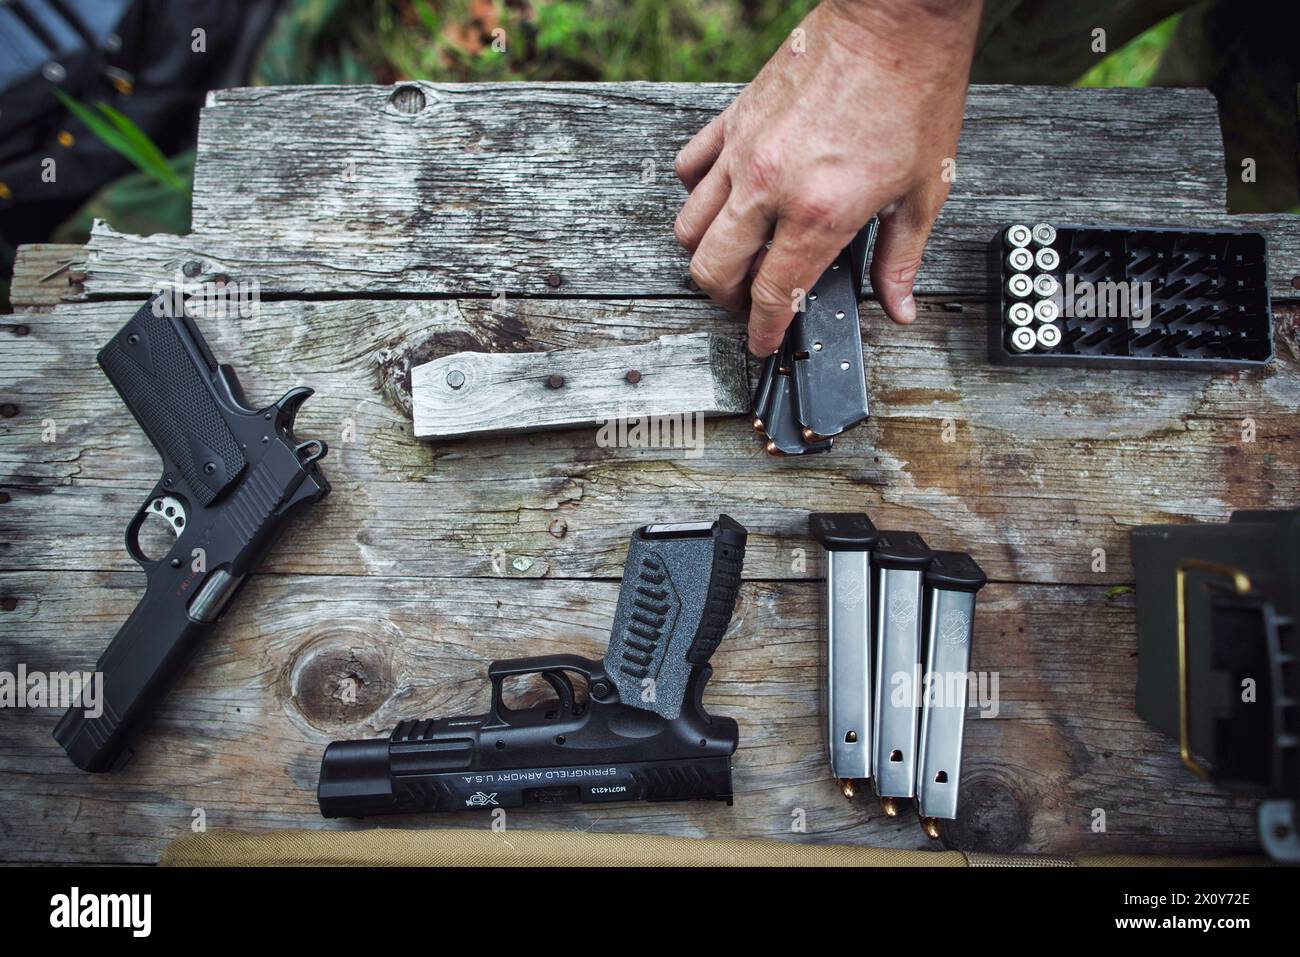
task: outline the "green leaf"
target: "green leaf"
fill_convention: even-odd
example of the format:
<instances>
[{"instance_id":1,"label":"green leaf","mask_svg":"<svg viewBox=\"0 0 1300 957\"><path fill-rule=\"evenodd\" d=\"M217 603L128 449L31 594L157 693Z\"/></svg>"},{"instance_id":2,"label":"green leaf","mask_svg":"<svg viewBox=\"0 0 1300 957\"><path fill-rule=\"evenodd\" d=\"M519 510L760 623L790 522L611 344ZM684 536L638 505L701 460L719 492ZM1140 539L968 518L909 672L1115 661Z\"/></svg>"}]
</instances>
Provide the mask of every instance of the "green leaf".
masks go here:
<instances>
[{"instance_id":1,"label":"green leaf","mask_svg":"<svg viewBox=\"0 0 1300 957\"><path fill-rule=\"evenodd\" d=\"M53 91L67 109L84 124L97 139L129 160L146 175L168 188L184 192L187 184L169 168L160 151L136 125L115 110L107 109L121 118L130 129L124 129L105 112L105 104L99 104L100 112L94 110L57 88ZM142 147L141 139L148 145Z\"/></svg>"},{"instance_id":2,"label":"green leaf","mask_svg":"<svg viewBox=\"0 0 1300 957\"><path fill-rule=\"evenodd\" d=\"M163 153L144 131L128 117L106 103L100 102L96 104L104 115L137 149L144 165L137 161L137 165L147 174L157 179L164 185L178 191L185 191L187 187L186 182L174 173Z\"/></svg>"},{"instance_id":3,"label":"green leaf","mask_svg":"<svg viewBox=\"0 0 1300 957\"><path fill-rule=\"evenodd\" d=\"M1109 600L1113 600L1122 595L1135 593L1135 589L1131 586L1125 585L1116 585L1106 590L1105 597Z\"/></svg>"},{"instance_id":4,"label":"green leaf","mask_svg":"<svg viewBox=\"0 0 1300 957\"><path fill-rule=\"evenodd\" d=\"M427 0L413 0L412 5L418 15L424 23L430 35L435 38L440 34L440 26L438 16Z\"/></svg>"}]
</instances>

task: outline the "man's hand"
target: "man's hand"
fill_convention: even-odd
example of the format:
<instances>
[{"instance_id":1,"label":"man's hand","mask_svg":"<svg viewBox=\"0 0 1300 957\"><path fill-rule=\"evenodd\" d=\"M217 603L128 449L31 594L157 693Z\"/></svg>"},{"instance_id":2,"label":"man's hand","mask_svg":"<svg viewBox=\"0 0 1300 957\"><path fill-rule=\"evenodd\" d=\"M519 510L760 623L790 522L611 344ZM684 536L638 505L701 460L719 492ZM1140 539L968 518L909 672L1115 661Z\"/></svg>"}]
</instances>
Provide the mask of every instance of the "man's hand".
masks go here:
<instances>
[{"instance_id":1,"label":"man's hand","mask_svg":"<svg viewBox=\"0 0 1300 957\"><path fill-rule=\"evenodd\" d=\"M917 315L911 290L931 228L949 190L981 0L823 0L733 103L689 142L677 156L676 172L690 194L675 222L676 238L692 254L691 275L701 288L726 307L739 310L750 302L749 348L755 355L766 356L778 349L798 301L873 214L883 215L871 269L873 289L891 319L906 324Z\"/></svg>"}]
</instances>

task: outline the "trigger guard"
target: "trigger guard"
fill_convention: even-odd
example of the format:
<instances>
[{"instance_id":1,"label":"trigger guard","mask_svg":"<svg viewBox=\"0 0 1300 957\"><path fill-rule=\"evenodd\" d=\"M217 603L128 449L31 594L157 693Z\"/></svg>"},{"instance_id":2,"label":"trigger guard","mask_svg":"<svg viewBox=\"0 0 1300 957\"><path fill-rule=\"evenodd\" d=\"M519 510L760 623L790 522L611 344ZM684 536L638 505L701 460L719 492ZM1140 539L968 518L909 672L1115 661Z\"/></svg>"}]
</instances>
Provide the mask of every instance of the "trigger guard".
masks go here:
<instances>
[{"instance_id":1,"label":"trigger guard","mask_svg":"<svg viewBox=\"0 0 1300 957\"><path fill-rule=\"evenodd\" d=\"M556 693L559 700L558 706L560 713L571 715L575 713L575 691L571 681L561 670L548 670L538 669L530 671L499 675L492 678L492 717L496 723L510 724L504 718L516 710L507 706L504 701L503 686L507 677L519 677L530 674L540 674Z\"/></svg>"},{"instance_id":2,"label":"trigger guard","mask_svg":"<svg viewBox=\"0 0 1300 957\"><path fill-rule=\"evenodd\" d=\"M139 544L138 535L141 528L148 515L148 507L152 497L136 513L128 525L125 535L125 542L128 553L139 565L147 569L153 567L157 562L145 556Z\"/></svg>"}]
</instances>

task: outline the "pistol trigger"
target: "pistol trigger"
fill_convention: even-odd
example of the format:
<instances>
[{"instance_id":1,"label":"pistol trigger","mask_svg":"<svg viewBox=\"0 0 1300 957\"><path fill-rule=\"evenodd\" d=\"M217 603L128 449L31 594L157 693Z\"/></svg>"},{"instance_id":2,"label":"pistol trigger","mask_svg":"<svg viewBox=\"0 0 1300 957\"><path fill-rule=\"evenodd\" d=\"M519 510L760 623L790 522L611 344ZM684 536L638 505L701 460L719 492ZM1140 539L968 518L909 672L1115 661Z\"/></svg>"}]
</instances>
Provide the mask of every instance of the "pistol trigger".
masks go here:
<instances>
[{"instance_id":1,"label":"pistol trigger","mask_svg":"<svg viewBox=\"0 0 1300 957\"><path fill-rule=\"evenodd\" d=\"M575 692L571 681L563 671L543 671L542 676L555 690L559 700L559 710L561 714L570 715L574 713L575 701Z\"/></svg>"}]
</instances>

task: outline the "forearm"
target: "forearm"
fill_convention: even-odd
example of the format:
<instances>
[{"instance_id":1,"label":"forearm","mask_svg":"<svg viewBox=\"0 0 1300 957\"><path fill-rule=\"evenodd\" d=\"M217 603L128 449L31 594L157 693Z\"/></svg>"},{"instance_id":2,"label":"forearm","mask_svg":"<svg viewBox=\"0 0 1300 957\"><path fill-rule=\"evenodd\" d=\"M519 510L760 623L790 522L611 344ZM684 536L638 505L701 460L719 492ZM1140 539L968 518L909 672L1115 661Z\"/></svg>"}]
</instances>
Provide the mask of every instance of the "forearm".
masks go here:
<instances>
[{"instance_id":1,"label":"forearm","mask_svg":"<svg viewBox=\"0 0 1300 957\"><path fill-rule=\"evenodd\" d=\"M823 0L822 6L830 8L838 21L860 31L857 36L850 38L867 56L903 76L932 76L936 71L945 75L955 72L965 76L968 72L981 16L982 0Z\"/></svg>"}]
</instances>

